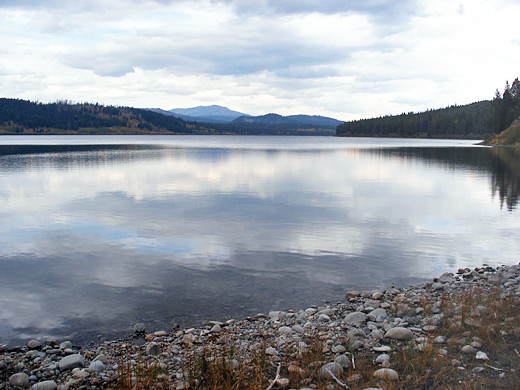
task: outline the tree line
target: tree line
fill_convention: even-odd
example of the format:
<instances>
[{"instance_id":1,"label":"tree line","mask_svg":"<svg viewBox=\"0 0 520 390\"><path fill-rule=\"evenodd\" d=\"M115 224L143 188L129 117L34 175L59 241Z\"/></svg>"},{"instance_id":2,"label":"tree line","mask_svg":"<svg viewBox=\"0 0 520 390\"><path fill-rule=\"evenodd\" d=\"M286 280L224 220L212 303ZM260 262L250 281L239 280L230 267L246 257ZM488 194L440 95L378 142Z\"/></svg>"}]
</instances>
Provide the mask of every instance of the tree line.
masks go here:
<instances>
[{"instance_id":1,"label":"tree line","mask_svg":"<svg viewBox=\"0 0 520 390\"><path fill-rule=\"evenodd\" d=\"M336 130L336 135L341 136L401 137L441 138L480 138L487 134L492 134L493 110L493 103L488 100L461 106L454 105L446 108L416 113L411 112L392 116L388 115L375 118L352 121L339 125Z\"/></svg>"},{"instance_id":2,"label":"tree line","mask_svg":"<svg viewBox=\"0 0 520 390\"><path fill-rule=\"evenodd\" d=\"M498 133L508 128L514 120L520 117L520 82L517 77L510 86L508 81L507 81L502 95L497 88L493 101L493 113L494 125Z\"/></svg>"},{"instance_id":3,"label":"tree line","mask_svg":"<svg viewBox=\"0 0 520 390\"><path fill-rule=\"evenodd\" d=\"M168 132L189 134L194 133L205 133L210 130L201 125L186 122L180 119L137 108L106 106L98 104L85 103L79 104L71 104L67 101L58 101L50 103L33 102L19 99L0 98L0 129L5 133L51 133L56 131L77 132L100 129L116 131L117 130L123 131L139 130L149 132Z\"/></svg>"},{"instance_id":4,"label":"tree line","mask_svg":"<svg viewBox=\"0 0 520 390\"><path fill-rule=\"evenodd\" d=\"M419 113L404 113L400 115L382 116L375 118L350 121L340 125L336 129L336 135L341 136L407 137L442 138L482 138L487 139L509 127L514 120L520 117L520 83L517 77L511 85L507 81L502 94L497 88L493 101L483 101L461 106L454 105L443 109L429 110Z\"/></svg>"}]
</instances>

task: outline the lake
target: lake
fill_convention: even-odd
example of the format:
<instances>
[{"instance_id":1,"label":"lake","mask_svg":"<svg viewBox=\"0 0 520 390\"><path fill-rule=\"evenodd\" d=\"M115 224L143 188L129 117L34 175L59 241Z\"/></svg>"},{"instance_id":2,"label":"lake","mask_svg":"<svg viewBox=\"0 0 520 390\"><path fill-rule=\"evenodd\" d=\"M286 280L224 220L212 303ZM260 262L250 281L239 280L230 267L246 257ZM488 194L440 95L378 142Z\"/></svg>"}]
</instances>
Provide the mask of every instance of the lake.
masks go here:
<instances>
[{"instance_id":1,"label":"lake","mask_svg":"<svg viewBox=\"0 0 520 390\"><path fill-rule=\"evenodd\" d=\"M345 291L383 289L421 282L458 268L519 263L520 254L518 197L520 193L520 150L473 146L477 141L338 138L330 137L180 136L1 136L0 145L0 344L16 344L32 338L72 339L77 344L126 336L135 322L144 322L148 330L169 330L175 323L184 326L200 325L202 321L240 318L271 310L295 309L343 300Z\"/></svg>"}]
</instances>

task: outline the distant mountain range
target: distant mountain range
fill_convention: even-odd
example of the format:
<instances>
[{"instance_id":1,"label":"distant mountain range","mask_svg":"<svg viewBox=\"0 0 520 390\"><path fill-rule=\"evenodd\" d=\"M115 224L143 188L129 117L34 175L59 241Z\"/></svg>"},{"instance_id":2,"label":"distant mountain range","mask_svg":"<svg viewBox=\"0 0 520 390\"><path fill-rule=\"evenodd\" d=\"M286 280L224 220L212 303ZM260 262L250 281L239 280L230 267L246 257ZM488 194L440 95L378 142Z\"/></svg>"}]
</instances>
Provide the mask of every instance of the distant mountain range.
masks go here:
<instances>
[{"instance_id":1,"label":"distant mountain range","mask_svg":"<svg viewBox=\"0 0 520 390\"><path fill-rule=\"evenodd\" d=\"M229 123L239 117L243 116L248 117L249 115L239 112L231 110L226 107L215 105L208 106L200 106L189 108L177 108L169 110L165 110L157 108L150 109L150 110L164 115L177 117L186 121L209 123L217 123L222 124Z\"/></svg>"},{"instance_id":2,"label":"distant mountain range","mask_svg":"<svg viewBox=\"0 0 520 390\"><path fill-rule=\"evenodd\" d=\"M168 110L164 110L157 108L149 109L152 111L165 115L177 117L187 121L207 123L227 124L286 125L299 125L314 126L326 129L334 129L343 122L333 118L313 115L296 115L284 116L272 113L259 116L255 116L231 110L225 107L214 105L208 106L199 106L191 108L179 108Z\"/></svg>"}]
</instances>

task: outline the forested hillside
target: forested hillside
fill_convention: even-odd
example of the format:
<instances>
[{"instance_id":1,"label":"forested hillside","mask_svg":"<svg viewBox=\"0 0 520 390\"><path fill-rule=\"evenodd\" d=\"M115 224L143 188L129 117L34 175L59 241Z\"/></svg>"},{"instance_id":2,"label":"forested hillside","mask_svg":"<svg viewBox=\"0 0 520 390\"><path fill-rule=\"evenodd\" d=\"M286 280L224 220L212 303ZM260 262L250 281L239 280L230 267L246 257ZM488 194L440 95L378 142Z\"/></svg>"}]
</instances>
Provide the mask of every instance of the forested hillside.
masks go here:
<instances>
[{"instance_id":1,"label":"forested hillside","mask_svg":"<svg viewBox=\"0 0 520 390\"><path fill-rule=\"evenodd\" d=\"M97 104L70 104L66 101L60 101L46 104L17 99L0 98L0 134L139 134L158 133L169 134L173 133L184 134L201 134L214 133L212 129L196 123L188 123L180 119L159 114L151 111L125 107L106 106Z\"/></svg>"},{"instance_id":2,"label":"forested hillside","mask_svg":"<svg viewBox=\"0 0 520 390\"><path fill-rule=\"evenodd\" d=\"M417 113L404 113L400 115L374 118L347 122L337 127L335 135L342 136L402 137L443 138L473 138L477 139L494 132L493 101L483 101L467 105L457 106Z\"/></svg>"},{"instance_id":3,"label":"forested hillside","mask_svg":"<svg viewBox=\"0 0 520 390\"><path fill-rule=\"evenodd\" d=\"M510 87L507 81L503 92L501 95L498 89L496 90L495 97L493 101L495 122L500 130L504 130L497 136L490 139L486 139L486 143L490 144L510 146L520 146L520 82L518 78L516 78Z\"/></svg>"}]
</instances>

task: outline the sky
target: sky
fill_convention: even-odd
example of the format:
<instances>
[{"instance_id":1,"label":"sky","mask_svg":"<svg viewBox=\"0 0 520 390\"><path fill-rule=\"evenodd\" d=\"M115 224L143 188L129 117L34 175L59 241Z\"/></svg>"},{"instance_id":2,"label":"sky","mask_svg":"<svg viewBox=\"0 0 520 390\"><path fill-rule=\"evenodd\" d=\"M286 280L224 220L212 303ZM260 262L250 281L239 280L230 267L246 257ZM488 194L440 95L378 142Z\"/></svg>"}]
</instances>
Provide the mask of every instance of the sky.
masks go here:
<instances>
[{"instance_id":1,"label":"sky","mask_svg":"<svg viewBox=\"0 0 520 390\"><path fill-rule=\"evenodd\" d=\"M44 102L66 99L76 102L97 102L102 104L167 109L217 104L251 115L261 115L273 112L284 115L301 114L330 116L342 121L464 104L492 98L496 89L503 90L506 81L520 76L520 32L517 21L520 10L520 1L516 0L234 0L89 0L0 0L0 97L18 98Z\"/></svg>"}]
</instances>

